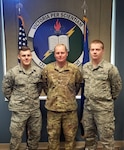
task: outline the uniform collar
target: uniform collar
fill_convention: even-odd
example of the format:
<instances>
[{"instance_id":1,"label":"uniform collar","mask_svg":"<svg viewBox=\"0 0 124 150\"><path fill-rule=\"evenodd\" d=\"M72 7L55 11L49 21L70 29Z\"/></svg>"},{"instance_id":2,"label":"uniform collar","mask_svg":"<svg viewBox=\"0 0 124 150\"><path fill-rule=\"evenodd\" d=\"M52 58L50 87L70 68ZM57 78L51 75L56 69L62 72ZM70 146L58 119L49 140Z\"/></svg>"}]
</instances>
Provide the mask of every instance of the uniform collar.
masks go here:
<instances>
[{"instance_id":1,"label":"uniform collar","mask_svg":"<svg viewBox=\"0 0 124 150\"><path fill-rule=\"evenodd\" d=\"M36 69L32 66L27 70L25 70L19 63L19 72L23 72L25 74L30 74L36 71Z\"/></svg>"},{"instance_id":2,"label":"uniform collar","mask_svg":"<svg viewBox=\"0 0 124 150\"><path fill-rule=\"evenodd\" d=\"M90 62L90 68L93 70L97 70L99 68L103 68L104 59L102 59L98 65L94 68L91 61Z\"/></svg>"},{"instance_id":3,"label":"uniform collar","mask_svg":"<svg viewBox=\"0 0 124 150\"><path fill-rule=\"evenodd\" d=\"M66 63L61 69L56 63L55 61L54 65L54 69L60 72L67 71L69 70L69 66L68 68L69 62L66 62Z\"/></svg>"}]
</instances>

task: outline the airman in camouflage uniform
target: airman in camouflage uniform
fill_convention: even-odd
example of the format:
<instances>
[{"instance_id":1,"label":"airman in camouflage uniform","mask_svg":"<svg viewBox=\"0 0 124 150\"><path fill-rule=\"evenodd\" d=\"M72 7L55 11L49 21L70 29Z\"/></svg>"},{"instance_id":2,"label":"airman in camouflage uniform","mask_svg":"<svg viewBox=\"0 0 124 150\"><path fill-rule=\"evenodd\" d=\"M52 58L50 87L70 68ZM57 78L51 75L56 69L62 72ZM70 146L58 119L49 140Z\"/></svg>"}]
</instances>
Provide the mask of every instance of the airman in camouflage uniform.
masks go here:
<instances>
[{"instance_id":1,"label":"airman in camouflage uniform","mask_svg":"<svg viewBox=\"0 0 124 150\"><path fill-rule=\"evenodd\" d=\"M37 150L38 146L38 143L40 139L41 129L41 117L39 96L41 92L42 87L41 76L41 69L36 66L31 66L31 63L32 57L30 48L26 47L22 47L22 48L19 52L18 58L20 59L20 64L9 70L4 77L3 81L3 85L2 88L5 96L8 100L8 102L9 110L12 111L11 121L10 128L11 135L10 146L10 150L19 150L20 142L21 144L22 136L26 125L26 123L30 132L29 134L28 141L29 150Z\"/></svg>"},{"instance_id":2,"label":"airman in camouflage uniform","mask_svg":"<svg viewBox=\"0 0 124 150\"><path fill-rule=\"evenodd\" d=\"M96 150L98 137L100 141L103 146L103 150L114 150L114 135L115 127L114 120L115 122L114 111L114 100L116 100L119 94L122 87L121 77L120 76L117 68L113 65L106 61L102 58L104 50L104 45L102 41L98 40L95 40L91 42L90 49L91 61L87 63L83 66L83 68L82 72L85 85L84 92L85 97L86 97L84 105L83 119L83 123L85 134L86 142L86 146L85 150Z\"/></svg>"},{"instance_id":3,"label":"airman in camouflage uniform","mask_svg":"<svg viewBox=\"0 0 124 150\"><path fill-rule=\"evenodd\" d=\"M82 82L82 78L81 73L78 68L78 67L73 64L66 61L68 54L66 47L62 44L58 44L55 48L54 53L55 59L56 57L56 62L51 63L46 66L43 70L42 75L45 86L45 91L47 95L47 98L45 106L47 110L47 128L48 134L49 150L60 150L60 137L61 127L62 125L64 135L65 137L65 150L73 150L75 145L75 138L78 126L77 109L77 104L76 99L75 97L78 92L80 88L80 83Z\"/></svg>"}]
</instances>

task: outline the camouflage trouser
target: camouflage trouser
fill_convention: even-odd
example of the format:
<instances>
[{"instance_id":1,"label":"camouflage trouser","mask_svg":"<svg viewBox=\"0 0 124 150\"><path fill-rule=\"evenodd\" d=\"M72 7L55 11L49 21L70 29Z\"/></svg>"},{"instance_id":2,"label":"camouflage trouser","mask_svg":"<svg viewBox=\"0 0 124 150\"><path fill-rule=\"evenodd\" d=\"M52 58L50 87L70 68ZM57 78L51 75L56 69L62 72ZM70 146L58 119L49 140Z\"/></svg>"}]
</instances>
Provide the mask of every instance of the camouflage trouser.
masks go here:
<instances>
[{"instance_id":1,"label":"camouflage trouser","mask_svg":"<svg viewBox=\"0 0 124 150\"><path fill-rule=\"evenodd\" d=\"M28 142L29 150L37 150L38 146L38 143L40 139L41 129L41 120L42 118L40 109L35 110L30 112L12 112L11 122L10 127L11 136L10 143L10 150L19 150L19 148L22 138L23 133L25 129L26 124L27 122L27 126L29 131L28 138Z\"/></svg>"},{"instance_id":2,"label":"camouflage trouser","mask_svg":"<svg viewBox=\"0 0 124 150\"><path fill-rule=\"evenodd\" d=\"M96 111L88 110L85 108L84 107L83 117L82 121L84 129L85 134L84 138L85 137L86 146L86 150L96 150L98 137L103 147L103 150L114 150L114 132L115 128L114 119L115 121L114 112L112 111Z\"/></svg>"},{"instance_id":3,"label":"camouflage trouser","mask_svg":"<svg viewBox=\"0 0 124 150\"><path fill-rule=\"evenodd\" d=\"M56 112L48 111L47 116L47 126L48 136L49 150L60 150L60 142L61 126L63 129L63 131L65 139L65 150L73 150L75 146L75 138L78 126L78 124L77 111L63 112Z\"/></svg>"}]
</instances>

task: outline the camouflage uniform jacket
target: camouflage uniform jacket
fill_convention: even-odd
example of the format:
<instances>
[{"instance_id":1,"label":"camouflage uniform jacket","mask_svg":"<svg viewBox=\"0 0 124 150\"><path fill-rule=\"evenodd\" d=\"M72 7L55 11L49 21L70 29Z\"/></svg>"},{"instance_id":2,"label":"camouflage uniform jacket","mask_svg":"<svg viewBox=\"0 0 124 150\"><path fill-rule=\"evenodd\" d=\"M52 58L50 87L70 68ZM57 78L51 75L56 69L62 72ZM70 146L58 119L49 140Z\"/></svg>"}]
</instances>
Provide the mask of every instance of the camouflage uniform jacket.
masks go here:
<instances>
[{"instance_id":1,"label":"camouflage uniform jacket","mask_svg":"<svg viewBox=\"0 0 124 150\"><path fill-rule=\"evenodd\" d=\"M84 93L84 94L86 98L85 102L85 106L87 106L87 108L97 110L113 110L114 105L114 101L118 96L120 92L122 87L122 83L121 78L119 74L118 70L115 66L104 60L102 60L96 68L93 68L93 67L91 62L86 63L83 67L83 77L85 86Z\"/></svg>"},{"instance_id":2,"label":"camouflage uniform jacket","mask_svg":"<svg viewBox=\"0 0 124 150\"><path fill-rule=\"evenodd\" d=\"M71 63L67 62L67 65L66 65L62 68L57 67L54 61L53 63L49 64L43 69L42 73L43 81L45 85L45 93L47 94L47 98L45 106L48 110L60 112L63 112L75 110L77 109L77 104L75 96L78 94L80 88L80 84L82 81L82 76L80 71L77 66Z\"/></svg>"},{"instance_id":3,"label":"camouflage uniform jacket","mask_svg":"<svg viewBox=\"0 0 124 150\"><path fill-rule=\"evenodd\" d=\"M41 69L36 66L32 66L28 72L27 72L19 65L16 66L8 71L6 75L4 76L3 80L2 89L5 96L9 101L9 110L14 111L28 111L38 109L40 105L39 96L41 92L42 86Z\"/></svg>"}]
</instances>

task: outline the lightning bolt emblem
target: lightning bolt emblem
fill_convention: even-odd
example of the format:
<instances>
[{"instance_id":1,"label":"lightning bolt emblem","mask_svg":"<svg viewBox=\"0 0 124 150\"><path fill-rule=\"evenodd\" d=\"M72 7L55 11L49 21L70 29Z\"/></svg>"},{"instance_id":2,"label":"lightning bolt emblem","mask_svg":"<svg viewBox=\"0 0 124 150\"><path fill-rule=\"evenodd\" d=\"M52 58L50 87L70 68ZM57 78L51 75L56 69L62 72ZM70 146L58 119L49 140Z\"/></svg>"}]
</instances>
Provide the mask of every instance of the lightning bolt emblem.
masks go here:
<instances>
[{"instance_id":1,"label":"lightning bolt emblem","mask_svg":"<svg viewBox=\"0 0 124 150\"><path fill-rule=\"evenodd\" d=\"M74 30L76 26L74 26L74 27L70 29L67 33L68 37L70 37L74 32Z\"/></svg>"},{"instance_id":2,"label":"lightning bolt emblem","mask_svg":"<svg viewBox=\"0 0 124 150\"><path fill-rule=\"evenodd\" d=\"M52 51L50 50L48 50L44 55L43 59L41 60L44 60L51 55Z\"/></svg>"}]
</instances>

